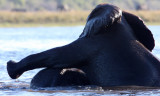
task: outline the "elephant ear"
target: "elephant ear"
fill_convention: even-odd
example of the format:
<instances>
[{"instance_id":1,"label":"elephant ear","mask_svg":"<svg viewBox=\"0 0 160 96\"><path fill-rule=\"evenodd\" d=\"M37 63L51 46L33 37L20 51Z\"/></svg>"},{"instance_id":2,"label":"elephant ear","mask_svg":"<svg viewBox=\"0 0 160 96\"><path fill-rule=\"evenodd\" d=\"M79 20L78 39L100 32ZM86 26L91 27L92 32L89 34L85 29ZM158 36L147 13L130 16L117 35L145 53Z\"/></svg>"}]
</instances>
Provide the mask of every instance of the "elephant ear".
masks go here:
<instances>
[{"instance_id":1,"label":"elephant ear","mask_svg":"<svg viewBox=\"0 0 160 96\"><path fill-rule=\"evenodd\" d=\"M97 6L90 14L87 19L87 22L83 31L81 35L80 34L80 38L85 37L90 37L98 34L101 33L106 32L104 31L114 23L118 22L121 18L122 14L122 11L117 7L113 5L107 4L101 4Z\"/></svg>"},{"instance_id":2,"label":"elephant ear","mask_svg":"<svg viewBox=\"0 0 160 96\"><path fill-rule=\"evenodd\" d=\"M150 30L147 28L142 19L141 19L137 16L134 15L127 12L122 11L124 12L122 13L125 18L126 19L128 23L131 27L134 32L135 35L139 42L141 42L145 47L151 51L152 51L155 45L154 39L152 34Z\"/></svg>"}]
</instances>

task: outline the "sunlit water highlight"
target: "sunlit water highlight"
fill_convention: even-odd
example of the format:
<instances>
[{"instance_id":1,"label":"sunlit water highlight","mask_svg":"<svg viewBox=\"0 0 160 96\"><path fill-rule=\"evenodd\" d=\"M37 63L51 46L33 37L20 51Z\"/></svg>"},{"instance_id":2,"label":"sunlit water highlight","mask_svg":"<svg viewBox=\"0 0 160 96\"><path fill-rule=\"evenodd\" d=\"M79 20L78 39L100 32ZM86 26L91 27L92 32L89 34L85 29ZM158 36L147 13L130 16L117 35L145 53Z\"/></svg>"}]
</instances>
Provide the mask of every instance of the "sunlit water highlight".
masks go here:
<instances>
[{"instance_id":1,"label":"sunlit water highlight","mask_svg":"<svg viewBox=\"0 0 160 96\"><path fill-rule=\"evenodd\" d=\"M63 96L61 95L70 96L113 96L122 95L126 96L131 95L141 96L145 95L154 96L160 95L160 88L154 88L138 87L134 86L130 87L121 87L103 88L95 86L75 87L64 87L40 89L34 90L29 88L29 84L32 77L41 69L38 69L24 73L18 80L14 80L10 79L7 73L6 68L6 62L10 60L13 60L18 61L27 56L31 54L40 52L52 48L65 45L77 39L83 30L83 26L78 26L76 27L52 27L22 28L0 28L0 74L1 72L0 79L0 96L54 96ZM160 26L148 26L149 28L153 33L154 37L156 41L156 45L153 51L153 54L159 58L160 58Z\"/></svg>"}]
</instances>

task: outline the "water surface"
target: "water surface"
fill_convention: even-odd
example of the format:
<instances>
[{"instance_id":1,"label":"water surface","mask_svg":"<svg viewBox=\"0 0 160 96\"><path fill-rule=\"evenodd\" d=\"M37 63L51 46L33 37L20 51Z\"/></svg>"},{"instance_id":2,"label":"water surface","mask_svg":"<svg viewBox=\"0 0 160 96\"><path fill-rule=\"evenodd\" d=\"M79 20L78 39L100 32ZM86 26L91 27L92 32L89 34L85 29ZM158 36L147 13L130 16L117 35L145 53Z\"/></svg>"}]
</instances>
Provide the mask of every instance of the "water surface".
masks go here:
<instances>
[{"instance_id":1,"label":"water surface","mask_svg":"<svg viewBox=\"0 0 160 96\"><path fill-rule=\"evenodd\" d=\"M61 95L70 96L118 96L116 95L132 96L136 95L137 96L149 95L155 96L160 95L160 88L136 87L138 86L122 87L117 87L103 88L95 86L90 86L80 87L82 86L74 87L63 87L49 88L38 90L39 89L35 90L29 88L29 84L32 78L40 69L29 71L23 74L19 79L15 80L10 79L10 78L7 73L6 68L6 62L10 60L13 60L18 61L27 56L31 54L37 53L52 48L65 45L77 39L83 30L83 26L78 26L74 27L44 27L22 28L0 28L0 68L1 72L0 79L0 96L63 96ZM159 58L160 58L160 26L148 26L149 28L153 33L154 37L156 41L156 45L152 53Z\"/></svg>"}]
</instances>

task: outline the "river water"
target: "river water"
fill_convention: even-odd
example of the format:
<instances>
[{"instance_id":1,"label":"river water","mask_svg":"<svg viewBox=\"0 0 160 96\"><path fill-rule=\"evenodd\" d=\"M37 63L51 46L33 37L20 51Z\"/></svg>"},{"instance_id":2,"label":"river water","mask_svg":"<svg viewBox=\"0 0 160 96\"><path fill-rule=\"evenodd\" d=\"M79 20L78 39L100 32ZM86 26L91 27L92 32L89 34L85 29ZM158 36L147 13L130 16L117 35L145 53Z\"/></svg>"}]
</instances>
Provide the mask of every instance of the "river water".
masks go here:
<instances>
[{"instance_id":1,"label":"river water","mask_svg":"<svg viewBox=\"0 0 160 96\"><path fill-rule=\"evenodd\" d=\"M30 82L32 78L40 69L29 71L25 73L19 78L15 80L10 79L10 78L7 73L6 68L6 62L10 60L13 60L18 61L27 56L38 52L44 51L51 48L61 46L69 43L77 39L83 30L84 26L76 26L72 27L42 27L20 28L0 28L0 96L63 96L61 95L70 96L116 96L120 95L125 96L141 96L145 95L152 96L156 96L160 95L160 88L156 88L140 87L136 86L122 87L109 87L103 88L96 86L83 86L61 87L49 88L41 89L30 89L29 86ZM159 58L160 58L160 26L148 26L149 28L152 32L154 36L156 43L156 45L152 53Z\"/></svg>"}]
</instances>

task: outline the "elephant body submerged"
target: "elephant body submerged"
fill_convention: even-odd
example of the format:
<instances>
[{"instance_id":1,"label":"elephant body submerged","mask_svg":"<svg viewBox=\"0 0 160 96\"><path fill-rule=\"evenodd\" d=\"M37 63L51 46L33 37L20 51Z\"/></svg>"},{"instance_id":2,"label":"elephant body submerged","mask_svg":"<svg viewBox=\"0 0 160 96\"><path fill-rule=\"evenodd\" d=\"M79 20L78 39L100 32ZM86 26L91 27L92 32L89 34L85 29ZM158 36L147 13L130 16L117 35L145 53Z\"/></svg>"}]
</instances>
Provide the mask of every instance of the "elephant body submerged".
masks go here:
<instances>
[{"instance_id":1,"label":"elephant body submerged","mask_svg":"<svg viewBox=\"0 0 160 96\"><path fill-rule=\"evenodd\" d=\"M7 68L9 76L14 79L18 78L23 72L37 68L41 68L46 67L35 76L31 82L31 86L44 87L62 86L77 85L87 85L110 86L125 86L129 85L146 86L160 86L160 62L157 58L153 56L151 52L154 47L154 39L152 34L150 30L144 25L143 21L136 16L132 14L122 11L118 7L108 4L100 4L89 14L86 25L82 33L78 39L71 43L67 45L60 47L55 48L39 53L31 55L23 59L17 63L13 61L9 61L7 64ZM67 71L63 74L60 74L63 68L79 68L76 70Z\"/></svg>"}]
</instances>

